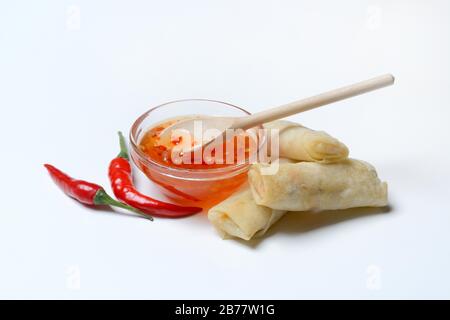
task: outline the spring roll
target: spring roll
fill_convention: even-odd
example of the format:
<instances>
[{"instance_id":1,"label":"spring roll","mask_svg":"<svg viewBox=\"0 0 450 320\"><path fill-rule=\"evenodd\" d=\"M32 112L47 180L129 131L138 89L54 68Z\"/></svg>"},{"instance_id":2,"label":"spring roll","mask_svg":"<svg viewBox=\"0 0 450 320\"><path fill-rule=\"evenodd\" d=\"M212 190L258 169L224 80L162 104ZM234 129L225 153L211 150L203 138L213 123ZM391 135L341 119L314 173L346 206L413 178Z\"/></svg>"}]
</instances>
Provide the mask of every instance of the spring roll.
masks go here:
<instances>
[{"instance_id":1,"label":"spring roll","mask_svg":"<svg viewBox=\"0 0 450 320\"><path fill-rule=\"evenodd\" d=\"M208 214L208 218L211 222L222 238L226 238L237 237L245 240L249 240L255 237L261 236L277 221L287 212L280 210L275 210L262 206L256 204L251 193L250 188L246 186L219 204L209 210Z\"/></svg>"},{"instance_id":2,"label":"spring roll","mask_svg":"<svg viewBox=\"0 0 450 320\"><path fill-rule=\"evenodd\" d=\"M304 161L328 163L337 162L348 157L349 151L347 147L342 143L328 134L322 131L316 131L305 127L293 122L280 120L268 123L264 125L264 128L269 129L279 129L279 156L300 161Z\"/></svg>"},{"instance_id":3,"label":"spring roll","mask_svg":"<svg viewBox=\"0 0 450 320\"><path fill-rule=\"evenodd\" d=\"M380 181L373 166L360 160L348 159L338 163L324 164L311 162L285 163L280 164L276 174L268 175L263 174L265 166L269 164L253 164L249 172L249 180L253 196L256 203L277 210L298 211L317 210L315 211L344 209L356 207L379 207L387 205L387 184Z\"/></svg>"}]
</instances>

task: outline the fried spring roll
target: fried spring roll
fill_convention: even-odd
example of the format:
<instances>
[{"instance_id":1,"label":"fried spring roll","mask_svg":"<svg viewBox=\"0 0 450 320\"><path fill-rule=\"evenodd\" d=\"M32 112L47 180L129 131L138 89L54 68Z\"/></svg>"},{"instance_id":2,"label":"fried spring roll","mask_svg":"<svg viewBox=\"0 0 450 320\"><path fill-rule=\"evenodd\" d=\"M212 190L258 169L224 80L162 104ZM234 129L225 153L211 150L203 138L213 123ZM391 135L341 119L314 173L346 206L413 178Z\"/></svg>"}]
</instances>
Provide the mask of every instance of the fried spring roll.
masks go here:
<instances>
[{"instance_id":1,"label":"fried spring roll","mask_svg":"<svg viewBox=\"0 0 450 320\"><path fill-rule=\"evenodd\" d=\"M324 164L312 162L284 163L279 164L278 173L267 175L262 174L267 164L253 164L249 172L249 180L254 200L257 205L262 205L277 210L297 211L318 210L333 210L357 207L379 207L387 205L387 184L379 179L373 166L360 160L348 159L338 163Z\"/></svg>"},{"instance_id":2,"label":"fried spring roll","mask_svg":"<svg viewBox=\"0 0 450 320\"><path fill-rule=\"evenodd\" d=\"M208 218L219 233L224 238L238 237L245 240L249 240L255 237L261 236L277 221L287 212L280 210L275 210L262 206L256 204L248 185L242 189L234 194L230 197L209 210L208 214Z\"/></svg>"},{"instance_id":3,"label":"fried spring roll","mask_svg":"<svg viewBox=\"0 0 450 320\"><path fill-rule=\"evenodd\" d=\"M302 126L296 123L281 120L268 123L264 125L264 128L269 129L279 129L279 157L287 158L300 161L321 162L326 163L337 162L348 157L349 151L347 147L342 143L328 134L322 131L316 131Z\"/></svg>"}]
</instances>

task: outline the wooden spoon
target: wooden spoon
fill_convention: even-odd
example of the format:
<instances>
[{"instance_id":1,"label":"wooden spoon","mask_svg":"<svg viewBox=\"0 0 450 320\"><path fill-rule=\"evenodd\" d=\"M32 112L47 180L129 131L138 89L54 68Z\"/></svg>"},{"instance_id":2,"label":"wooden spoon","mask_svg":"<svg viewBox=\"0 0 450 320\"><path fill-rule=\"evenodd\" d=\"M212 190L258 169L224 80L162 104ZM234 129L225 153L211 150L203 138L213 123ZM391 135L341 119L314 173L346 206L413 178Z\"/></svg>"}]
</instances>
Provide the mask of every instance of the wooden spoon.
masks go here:
<instances>
[{"instance_id":1,"label":"wooden spoon","mask_svg":"<svg viewBox=\"0 0 450 320\"><path fill-rule=\"evenodd\" d=\"M196 141L194 145L184 147L184 152L190 152L197 148L205 146L230 129L241 129L245 130L268 122L283 118L342 100L374 90L388 86L393 84L395 79L390 73L323 93L304 99L280 106L242 117L218 117L190 118L177 122L163 130L160 135L160 142L170 142L173 131L182 132L187 132L194 138L194 128L198 125L198 121L202 121L202 133L213 128L216 133L212 135L203 136L201 141Z\"/></svg>"}]
</instances>

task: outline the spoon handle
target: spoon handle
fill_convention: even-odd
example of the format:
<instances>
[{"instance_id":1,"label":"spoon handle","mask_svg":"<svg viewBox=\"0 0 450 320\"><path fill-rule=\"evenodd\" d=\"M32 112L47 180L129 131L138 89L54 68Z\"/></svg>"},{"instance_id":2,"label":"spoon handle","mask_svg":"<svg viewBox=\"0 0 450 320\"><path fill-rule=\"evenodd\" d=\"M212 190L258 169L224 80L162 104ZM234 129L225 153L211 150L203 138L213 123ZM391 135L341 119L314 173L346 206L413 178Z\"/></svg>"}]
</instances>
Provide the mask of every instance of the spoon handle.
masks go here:
<instances>
[{"instance_id":1,"label":"spoon handle","mask_svg":"<svg viewBox=\"0 0 450 320\"><path fill-rule=\"evenodd\" d=\"M304 99L280 106L266 110L244 117L236 119L232 127L233 128L248 129L255 126L292 115L306 111L325 105L342 100L393 84L395 79L390 73L353 84Z\"/></svg>"}]
</instances>

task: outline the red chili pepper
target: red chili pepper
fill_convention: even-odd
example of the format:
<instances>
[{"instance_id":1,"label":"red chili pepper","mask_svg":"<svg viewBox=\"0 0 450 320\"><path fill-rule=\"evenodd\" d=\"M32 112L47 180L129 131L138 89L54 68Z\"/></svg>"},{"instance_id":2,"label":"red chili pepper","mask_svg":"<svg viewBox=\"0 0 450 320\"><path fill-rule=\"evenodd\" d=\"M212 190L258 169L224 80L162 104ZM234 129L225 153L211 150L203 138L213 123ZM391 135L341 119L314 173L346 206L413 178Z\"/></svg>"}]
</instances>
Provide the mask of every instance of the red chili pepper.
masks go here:
<instances>
[{"instance_id":1,"label":"red chili pepper","mask_svg":"<svg viewBox=\"0 0 450 320\"><path fill-rule=\"evenodd\" d=\"M101 186L90 182L74 179L55 167L49 164L44 164L55 184L67 195L82 203L89 205L103 205L120 207L140 214L151 220L154 219L150 216L140 212L130 206L116 200L109 196Z\"/></svg>"},{"instance_id":2,"label":"red chili pepper","mask_svg":"<svg viewBox=\"0 0 450 320\"><path fill-rule=\"evenodd\" d=\"M128 152L125 140L121 132L119 132L120 144L121 151L118 156L111 161L109 168L109 175L113 192L118 199L144 212L163 217L182 217L194 214L200 212L203 208L195 207L185 207L160 201L149 197L137 191L132 181L131 171L131 167L129 160Z\"/></svg>"}]
</instances>

